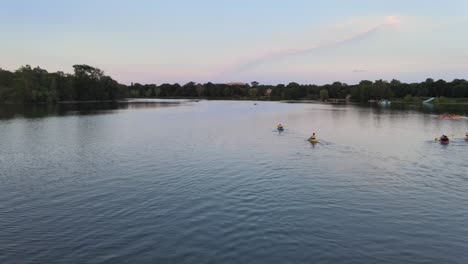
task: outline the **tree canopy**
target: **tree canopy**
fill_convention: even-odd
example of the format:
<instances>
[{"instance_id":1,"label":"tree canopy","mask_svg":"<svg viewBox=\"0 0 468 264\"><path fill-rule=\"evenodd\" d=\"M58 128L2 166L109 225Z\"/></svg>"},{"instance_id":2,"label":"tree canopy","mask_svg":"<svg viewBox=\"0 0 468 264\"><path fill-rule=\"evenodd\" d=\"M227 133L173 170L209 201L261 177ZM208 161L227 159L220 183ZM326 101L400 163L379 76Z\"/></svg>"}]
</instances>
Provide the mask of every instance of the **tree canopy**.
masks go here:
<instances>
[{"instance_id":1,"label":"tree canopy","mask_svg":"<svg viewBox=\"0 0 468 264\"><path fill-rule=\"evenodd\" d=\"M27 64L14 72L11 72L0 69L0 102L31 103L54 103L60 101L85 101L94 100L98 101L107 100L114 100L127 97L128 93L127 87L118 83L110 77L105 75L102 70L86 65L74 65L74 74L66 74L62 72L57 72L51 73L39 67L33 68Z\"/></svg>"},{"instance_id":2,"label":"tree canopy","mask_svg":"<svg viewBox=\"0 0 468 264\"><path fill-rule=\"evenodd\" d=\"M0 102L25 103L55 103L61 101L92 101L115 100L126 98L190 98L285 100L310 99L314 100L345 99L349 94L353 101L367 102L368 100L391 99L398 98L409 102L418 97L439 97L464 98L468 97L468 82L463 79L456 79L450 82L443 80L434 80L429 78L420 83L403 83L395 79L390 81L380 80L373 81L364 80L357 84L351 85L339 82L323 85L301 84L294 82L287 84L265 85L253 80L250 84L244 83L217 84L209 82L204 84L190 82L182 85L178 84L141 84L137 83L129 85L120 84L99 69L88 65L73 65L74 74L68 74L61 72L50 73L43 69L26 65L13 72L0 69Z\"/></svg>"}]
</instances>

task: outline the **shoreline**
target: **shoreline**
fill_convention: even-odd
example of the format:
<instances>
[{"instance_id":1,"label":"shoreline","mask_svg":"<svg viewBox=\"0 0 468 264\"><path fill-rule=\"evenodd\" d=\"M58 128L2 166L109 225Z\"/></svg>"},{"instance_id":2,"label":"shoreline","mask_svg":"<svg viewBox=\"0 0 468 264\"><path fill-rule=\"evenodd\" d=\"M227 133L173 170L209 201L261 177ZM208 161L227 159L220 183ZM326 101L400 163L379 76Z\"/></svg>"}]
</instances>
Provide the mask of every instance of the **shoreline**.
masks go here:
<instances>
[{"instance_id":1,"label":"shoreline","mask_svg":"<svg viewBox=\"0 0 468 264\"><path fill-rule=\"evenodd\" d=\"M374 103L365 103L354 101L350 101L346 102L342 101L336 101L332 99L325 101L309 99L299 99L289 100L270 98L214 98L192 97L144 97L140 98L126 98L115 100L100 100L78 101L59 101L55 103L48 103L44 102L38 103L28 103L2 102L0 105L55 105L78 104L112 103L139 103L134 100L187 100L193 102L197 102L202 100L211 101L243 101L266 102L296 103L306 103L335 104L346 105L344 104L357 105L370 105L368 106L377 105ZM392 104L399 105L411 105L415 106L419 105L424 106L468 106L468 100L460 99L444 98L444 102L440 102L424 104L423 101L411 101L409 102L399 99L390 100Z\"/></svg>"}]
</instances>

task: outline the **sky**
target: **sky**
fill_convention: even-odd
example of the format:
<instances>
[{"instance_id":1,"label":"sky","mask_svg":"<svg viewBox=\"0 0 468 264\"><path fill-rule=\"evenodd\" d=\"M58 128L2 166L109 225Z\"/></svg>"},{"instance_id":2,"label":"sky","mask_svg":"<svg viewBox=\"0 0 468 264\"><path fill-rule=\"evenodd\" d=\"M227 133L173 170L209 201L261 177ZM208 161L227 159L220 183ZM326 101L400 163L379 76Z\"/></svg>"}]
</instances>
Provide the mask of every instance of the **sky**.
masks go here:
<instances>
[{"instance_id":1,"label":"sky","mask_svg":"<svg viewBox=\"0 0 468 264\"><path fill-rule=\"evenodd\" d=\"M258 82L268 84L296 82L311 84L322 84L337 81L353 84L361 80L394 79L409 82L423 81L427 78L442 79L468 78L468 1L464 0L274 0L239 0L233 1L211 0L92 0L71 1L59 0L0 0L0 68L14 70L23 65L39 66L50 71L72 72L73 64L86 64L100 68L108 75L122 83L185 83L190 81L201 82Z\"/></svg>"}]
</instances>

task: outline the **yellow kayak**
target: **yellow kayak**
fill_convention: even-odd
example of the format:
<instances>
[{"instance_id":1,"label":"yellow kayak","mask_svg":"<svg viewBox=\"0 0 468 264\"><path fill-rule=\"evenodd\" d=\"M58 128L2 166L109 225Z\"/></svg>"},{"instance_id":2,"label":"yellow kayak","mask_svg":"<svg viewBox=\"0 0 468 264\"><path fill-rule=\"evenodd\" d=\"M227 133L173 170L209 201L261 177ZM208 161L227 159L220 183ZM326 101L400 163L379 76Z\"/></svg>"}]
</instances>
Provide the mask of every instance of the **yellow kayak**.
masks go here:
<instances>
[{"instance_id":1,"label":"yellow kayak","mask_svg":"<svg viewBox=\"0 0 468 264\"><path fill-rule=\"evenodd\" d=\"M309 138L308 141L310 141L312 143L318 143L318 140L315 138Z\"/></svg>"}]
</instances>

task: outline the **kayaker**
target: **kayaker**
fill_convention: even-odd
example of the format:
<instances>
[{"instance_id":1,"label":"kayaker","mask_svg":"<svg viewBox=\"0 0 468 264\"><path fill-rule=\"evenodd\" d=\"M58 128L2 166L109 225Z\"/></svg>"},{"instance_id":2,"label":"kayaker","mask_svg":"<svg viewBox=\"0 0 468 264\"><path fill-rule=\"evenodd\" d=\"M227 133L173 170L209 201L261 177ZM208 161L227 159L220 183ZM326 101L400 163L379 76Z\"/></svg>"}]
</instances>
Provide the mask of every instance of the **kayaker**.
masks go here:
<instances>
[{"instance_id":1,"label":"kayaker","mask_svg":"<svg viewBox=\"0 0 468 264\"><path fill-rule=\"evenodd\" d=\"M279 129L283 129L284 128L282 124L278 124L277 127Z\"/></svg>"},{"instance_id":2,"label":"kayaker","mask_svg":"<svg viewBox=\"0 0 468 264\"><path fill-rule=\"evenodd\" d=\"M308 139L312 140L316 140L316 133L313 133L311 137Z\"/></svg>"},{"instance_id":3,"label":"kayaker","mask_svg":"<svg viewBox=\"0 0 468 264\"><path fill-rule=\"evenodd\" d=\"M446 135L442 135L440 139L440 141L444 142L448 142L449 140L449 139Z\"/></svg>"}]
</instances>

